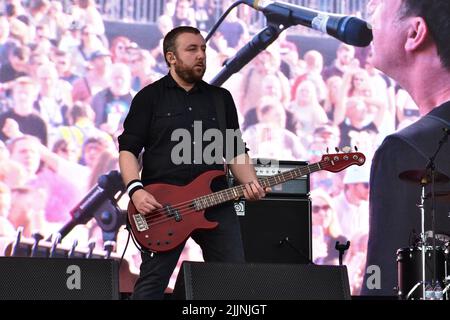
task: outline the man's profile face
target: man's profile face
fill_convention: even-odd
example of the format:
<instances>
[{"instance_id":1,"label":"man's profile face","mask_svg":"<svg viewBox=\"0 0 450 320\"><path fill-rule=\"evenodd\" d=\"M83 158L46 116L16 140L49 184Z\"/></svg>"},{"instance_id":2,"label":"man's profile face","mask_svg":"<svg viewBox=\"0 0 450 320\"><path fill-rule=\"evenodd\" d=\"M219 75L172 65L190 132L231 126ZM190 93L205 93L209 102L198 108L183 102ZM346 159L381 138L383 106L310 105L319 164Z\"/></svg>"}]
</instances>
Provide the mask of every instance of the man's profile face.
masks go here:
<instances>
[{"instance_id":1,"label":"man's profile face","mask_svg":"<svg viewBox=\"0 0 450 320\"><path fill-rule=\"evenodd\" d=\"M368 3L369 21L372 26L374 41L373 39L372 63L376 68L388 74L390 74L394 66L398 65L398 62L402 60L402 52L404 49L402 44L404 40L402 39L405 35L405 26L400 18L403 6L403 0L372 0Z\"/></svg>"},{"instance_id":2,"label":"man's profile face","mask_svg":"<svg viewBox=\"0 0 450 320\"><path fill-rule=\"evenodd\" d=\"M184 33L178 36L176 40L176 45L175 56L176 60L174 64L175 72L180 78L189 83L194 83L201 80L206 70L206 46L204 38L200 34Z\"/></svg>"}]
</instances>

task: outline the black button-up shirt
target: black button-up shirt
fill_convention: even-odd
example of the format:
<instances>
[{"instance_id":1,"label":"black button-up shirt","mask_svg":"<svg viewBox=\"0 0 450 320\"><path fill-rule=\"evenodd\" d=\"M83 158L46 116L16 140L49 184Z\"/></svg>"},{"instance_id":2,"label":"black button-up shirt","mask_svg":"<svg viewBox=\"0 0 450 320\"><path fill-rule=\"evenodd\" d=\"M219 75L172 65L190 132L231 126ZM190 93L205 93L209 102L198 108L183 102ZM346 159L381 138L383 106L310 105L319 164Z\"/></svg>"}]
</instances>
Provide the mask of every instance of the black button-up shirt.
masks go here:
<instances>
[{"instance_id":1,"label":"black button-up shirt","mask_svg":"<svg viewBox=\"0 0 450 320\"><path fill-rule=\"evenodd\" d=\"M200 174L210 170L224 170L223 163L206 164L202 156L205 149L211 142L202 139L204 133L209 129L219 129L219 126L213 94L222 94L225 107L225 119L227 129L239 129L237 113L231 94L225 89L212 86L203 81L199 82L188 92L179 86L170 74L141 90L132 101L130 109L124 123L124 130L119 139L119 150L132 152L137 158L144 147L142 180L145 185L158 182L180 185L188 184ZM175 157L182 157L190 160L180 164L174 163L172 154L174 149L179 151L181 139L179 135L174 142L171 134L178 129L185 129L185 133L189 132L189 139L183 138L184 143L189 143L191 148L182 149L188 154L181 152L175 152ZM194 130L195 121L201 121L201 132L198 128ZM234 156L240 155L238 150L233 150Z\"/></svg>"}]
</instances>

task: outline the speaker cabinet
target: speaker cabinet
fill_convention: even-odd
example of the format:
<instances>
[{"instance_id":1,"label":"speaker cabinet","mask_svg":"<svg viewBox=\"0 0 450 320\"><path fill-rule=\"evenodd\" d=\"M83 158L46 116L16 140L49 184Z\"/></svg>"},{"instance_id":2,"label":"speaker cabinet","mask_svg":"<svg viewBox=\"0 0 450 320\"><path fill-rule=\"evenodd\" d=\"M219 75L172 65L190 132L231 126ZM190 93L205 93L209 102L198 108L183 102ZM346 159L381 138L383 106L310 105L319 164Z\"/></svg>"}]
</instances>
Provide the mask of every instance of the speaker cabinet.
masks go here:
<instances>
[{"instance_id":1,"label":"speaker cabinet","mask_svg":"<svg viewBox=\"0 0 450 320\"><path fill-rule=\"evenodd\" d=\"M71 259L49 258L2 257L0 258L0 300L104 300L119 299L118 262L113 260L105 259Z\"/></svg>"},{"instance_id":2,"label":"speaker cabinet","mask_svg":"<svg viewBox=\"0 0 450 320\"><path fill-rule=\"evenodd\" d=\"M311 203L309 198L294 198L272 197L270 198L265 198L260 201L254 202L243 201L235 203L236 212L239 218L246 262L261 263L284 263L288 264L295 263L309 263L312 257L311 230Z\"/></svg>"},{"instance_id":3,"label":"speaker cabinet","mask_svg":"<svg viewBox=\"0 0 450 320\"><path fill-rule=\"evenodd\" d=\"M173 299L200 300L351 300L351 294L346 266L328 266L293 264L237 264L190 262L184 261L176 282L173 294Z\"/></svg>"}]
</instances>

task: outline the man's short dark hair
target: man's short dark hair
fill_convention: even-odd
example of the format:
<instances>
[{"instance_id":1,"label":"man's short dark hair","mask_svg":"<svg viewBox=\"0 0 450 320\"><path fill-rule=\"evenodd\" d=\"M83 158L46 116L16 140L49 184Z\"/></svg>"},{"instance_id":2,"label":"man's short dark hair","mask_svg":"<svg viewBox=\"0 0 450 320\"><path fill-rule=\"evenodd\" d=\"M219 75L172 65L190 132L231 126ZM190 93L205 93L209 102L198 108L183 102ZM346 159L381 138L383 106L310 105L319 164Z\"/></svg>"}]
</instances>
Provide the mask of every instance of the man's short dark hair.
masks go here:
<instances>
[{"instance_id":1,"label":"man's short dark hair","mask_svg":"<svg viewBox=\"0 0 450 320\"><path fill-rule=\"evenodd\" d=\"M450 43L449 39L450 29L450 0L403 0L403 17L418 16L422 17L426 22L432 36L436 44L439 55L443 66L450 71Z\"/></svg>"},{"instance_id":2,"label":"man's short dark hair","mask_svg":"<svg viewBox=\"0 0 450 320\"><path fill-rule=\"evenodd\" d=\"M166 56L167 52L176 52L176 41L179 35L184 34L182 33L200 34L200 31L196 28L188 26L181 26L173 29L166 35L163 41L163 51L164 57L168 67L170 67L170 63L168 61Z\"/></svg>"}]
</instances>

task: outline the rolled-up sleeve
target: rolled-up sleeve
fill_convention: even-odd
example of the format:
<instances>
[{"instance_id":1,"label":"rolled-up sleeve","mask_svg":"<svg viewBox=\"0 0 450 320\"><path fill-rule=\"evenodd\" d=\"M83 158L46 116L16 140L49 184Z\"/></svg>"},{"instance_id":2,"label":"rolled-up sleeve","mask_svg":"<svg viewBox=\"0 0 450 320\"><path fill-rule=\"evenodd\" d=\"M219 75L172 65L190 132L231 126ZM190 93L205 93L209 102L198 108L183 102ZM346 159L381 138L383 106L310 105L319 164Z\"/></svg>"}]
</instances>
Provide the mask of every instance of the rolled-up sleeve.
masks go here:
<instances>
[{"instance_id":1,"label":"rolled-up sleeve","mask_svg":"<svg viewBox=\"0 0 450 320\"><path fill-rule=\"evenodd\" d=\"M123 124L124 130L122 134L118 137L119 147L119 151L128 151L133 153L137 158L147 142L149 129L152 117L152 105L149 92L150 88L146 87L137 94L132 101L129 112Z\"/></svg>"}]
</instances>

